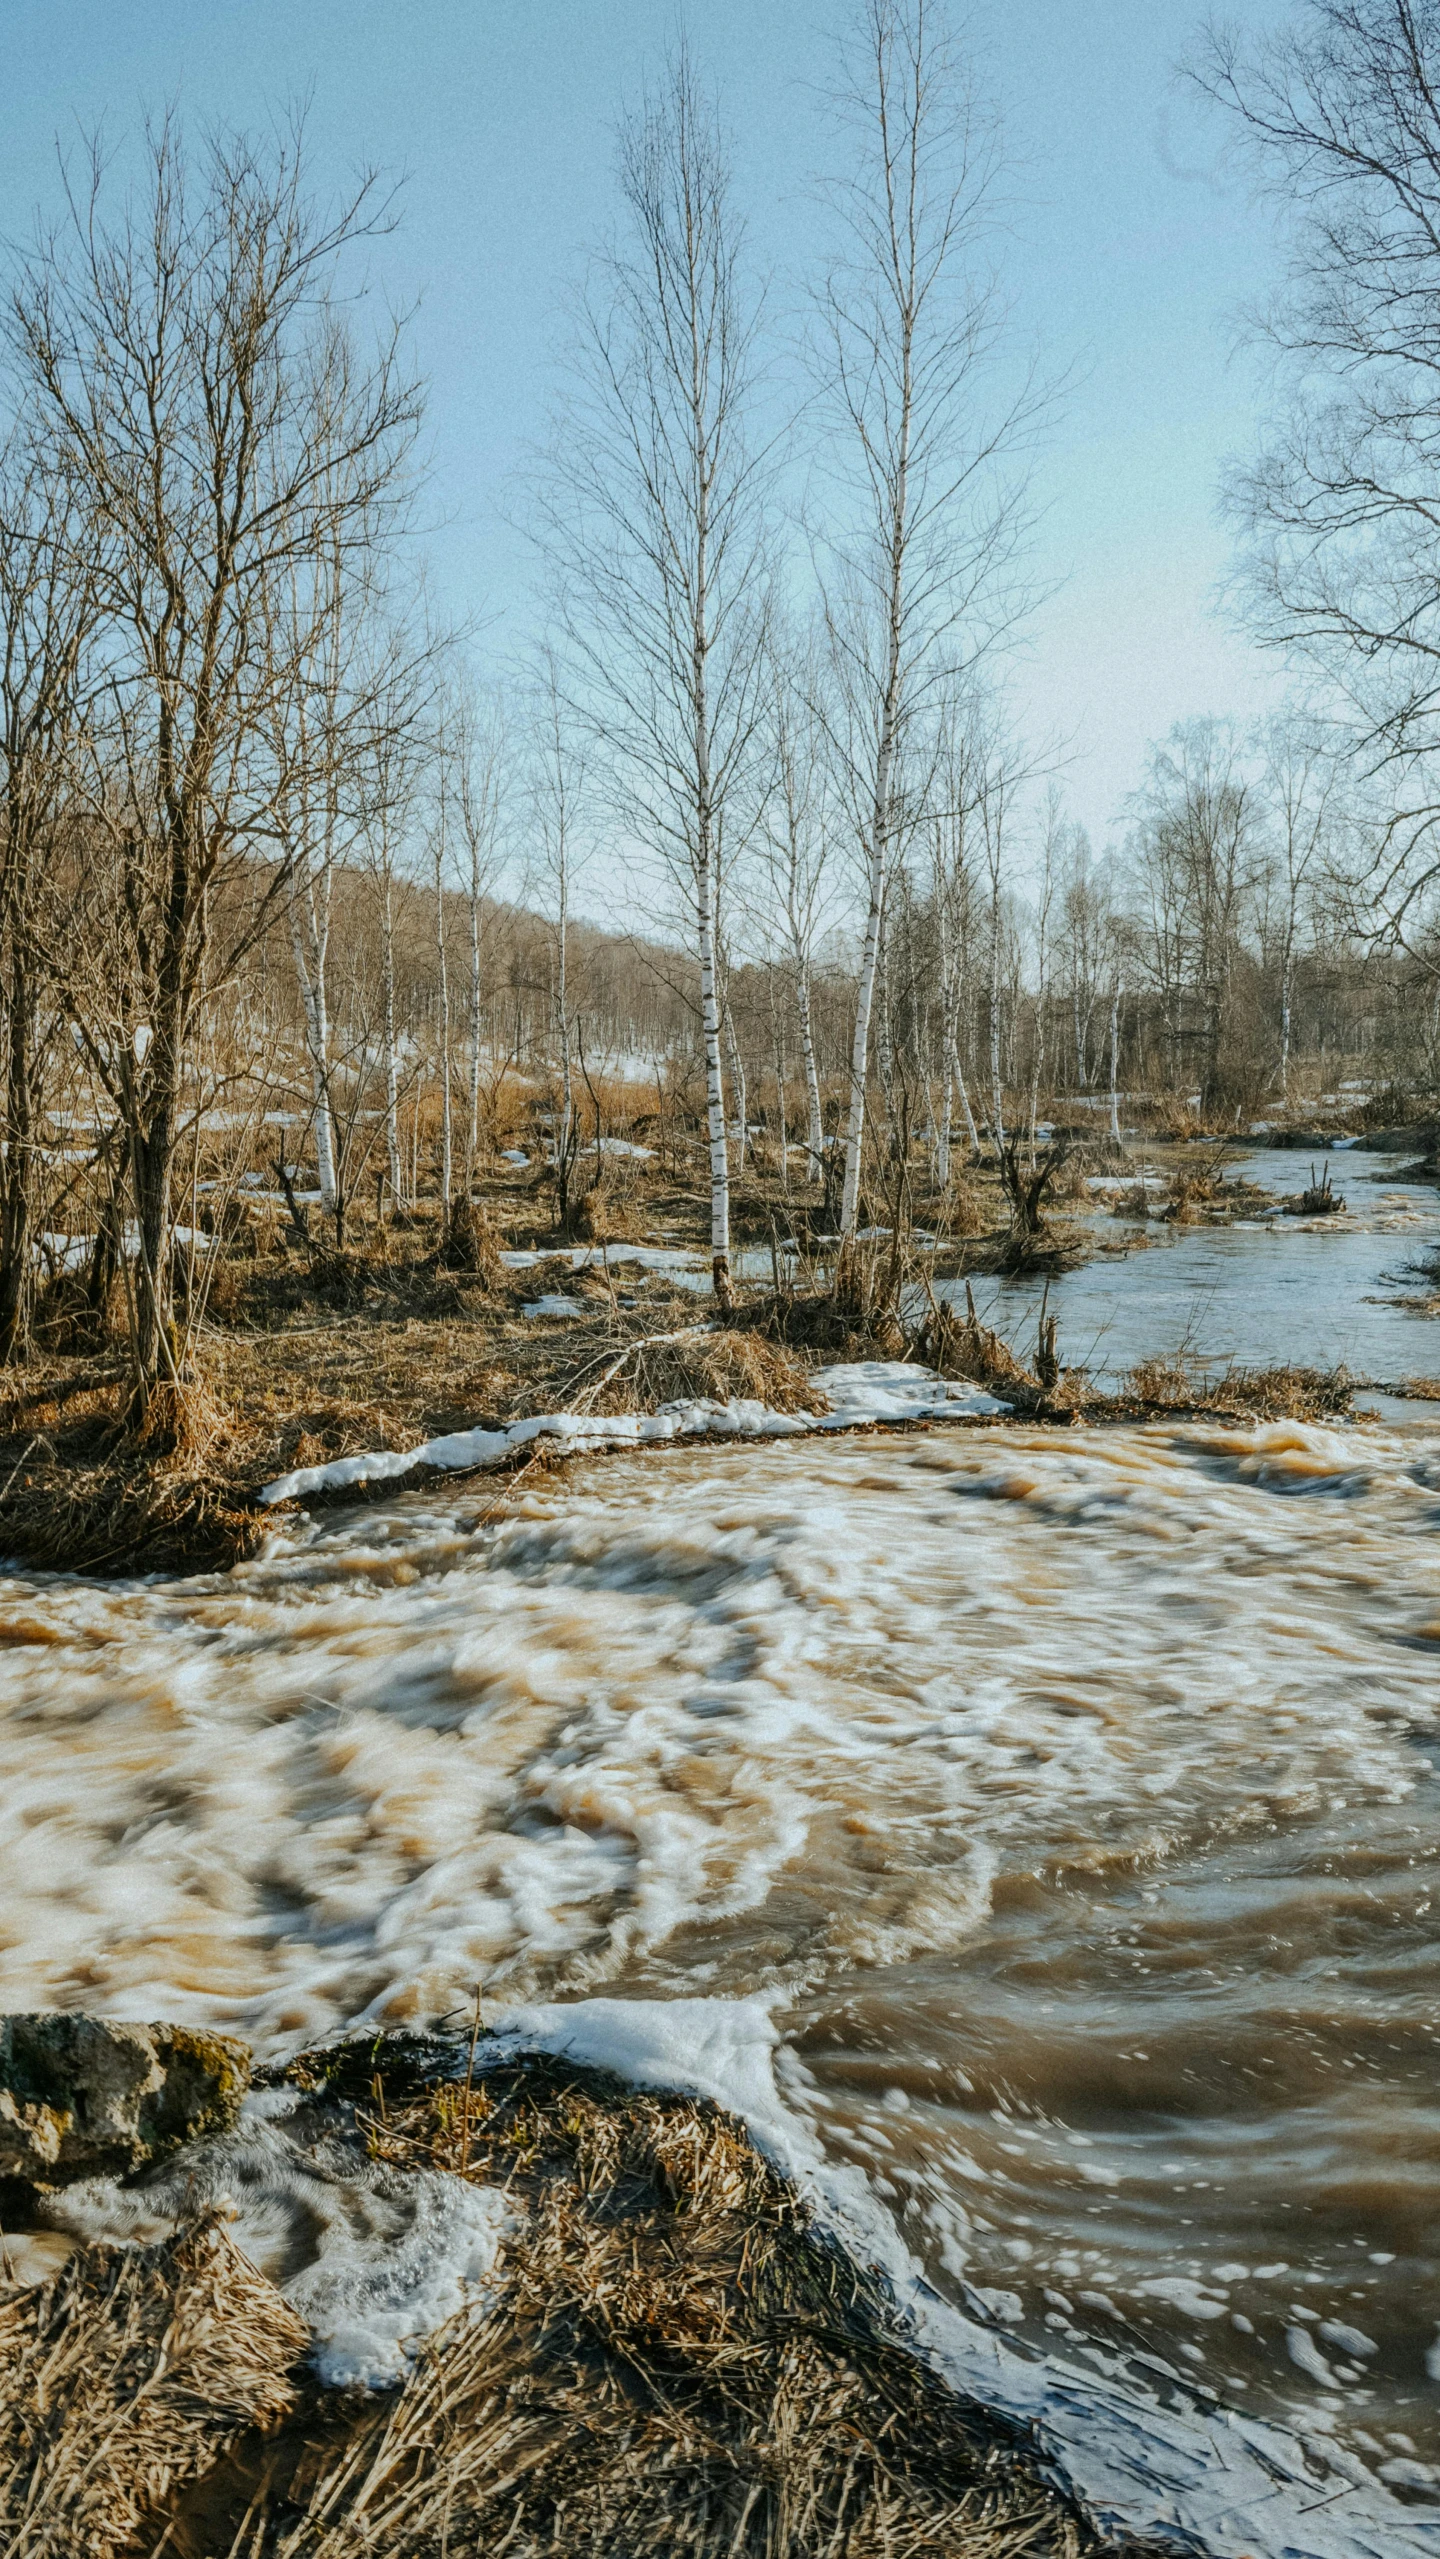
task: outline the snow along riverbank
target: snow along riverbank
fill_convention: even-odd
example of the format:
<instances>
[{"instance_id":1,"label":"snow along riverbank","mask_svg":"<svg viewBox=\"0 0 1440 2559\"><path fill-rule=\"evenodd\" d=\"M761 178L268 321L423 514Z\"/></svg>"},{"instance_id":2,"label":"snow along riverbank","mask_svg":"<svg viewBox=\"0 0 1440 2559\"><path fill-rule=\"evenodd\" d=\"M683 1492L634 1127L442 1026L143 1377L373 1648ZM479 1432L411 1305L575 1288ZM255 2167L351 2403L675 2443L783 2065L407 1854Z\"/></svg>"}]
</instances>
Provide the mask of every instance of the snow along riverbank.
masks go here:
<instances>
[{"instance_id":1,"label":"snow along riverbank","mask_svg":"<svg viewBox=\"0 0 1440 2559\"><path fill-rule=\"evenodd\" d=\"M418 1469L471 1470L498 1464L517 1449L548 1439L572 1450L598 1450L707 1437L758 1439L800 1436L810 1432L846 1430L870 1424L930 1421L1005 1414L1011 1407L972 1384L941 1379L924 1367L903 1362L870 1361L835 1365L815 1372L813 1384L829 1401L828 1413L780 1413L756 1399L694 1399L666 1404L652 1414L593 1415L565 1412L529 1417L495 1430L477 1429L440 1436L406 1451L367 1451L283 1475L261 1488L258 1501L268 1506L316 1493L399 1479Z\"/></svg>"}]
</instances>

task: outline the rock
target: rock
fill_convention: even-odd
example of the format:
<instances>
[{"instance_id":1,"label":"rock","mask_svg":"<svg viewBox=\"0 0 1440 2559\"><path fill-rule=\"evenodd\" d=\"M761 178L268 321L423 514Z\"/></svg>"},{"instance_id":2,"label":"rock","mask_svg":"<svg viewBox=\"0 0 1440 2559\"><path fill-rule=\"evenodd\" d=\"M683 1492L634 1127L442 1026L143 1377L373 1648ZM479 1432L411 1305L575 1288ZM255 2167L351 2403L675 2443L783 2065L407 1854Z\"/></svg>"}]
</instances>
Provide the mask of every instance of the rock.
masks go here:
<instances>
[{"instance_id":1,"label":"rock","mask_svg":"<svg viewBox=\"0 0 1440 2559\"><path fill-rule=\"evenodd\" d=\"M109 2022L78 2014L33 2011L0 2017L0 2176L33 2185L60 2185L86 2175L126 2175L192 2140L225 2132L235 2124L250 2077L249 2049L235 2038L170 2026Z\"/></svg>"}]
</instances>

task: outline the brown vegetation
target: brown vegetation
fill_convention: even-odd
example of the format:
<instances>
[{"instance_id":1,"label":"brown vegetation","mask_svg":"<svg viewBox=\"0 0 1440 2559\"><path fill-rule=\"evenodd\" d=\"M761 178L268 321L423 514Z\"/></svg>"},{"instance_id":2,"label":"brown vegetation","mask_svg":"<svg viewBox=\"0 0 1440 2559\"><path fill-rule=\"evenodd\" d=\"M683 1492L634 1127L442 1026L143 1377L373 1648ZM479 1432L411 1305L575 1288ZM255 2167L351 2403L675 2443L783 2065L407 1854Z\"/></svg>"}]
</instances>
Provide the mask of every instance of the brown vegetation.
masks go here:
<instances>
[{"instance_id":1,"label":"brown vegetation","mask_svg":"<svg viewBox=\"0 0 1440 2559\"><path fill-rule=\"evenodd\" d=\"M13 2559L108 2559L133 2548L144 2519L182 2484L210 2470L246 2429L276 2423L297 2403L294 2368L307 2344L307 2330L275 2289L241 2254L216 2219L206 2217L169 2240L149 2247L99 2246L79 2250L50 2281L0 2299L0 2540Z\"/></svg>"},{"instance_id":2,"label":"brown vegetation","mask_svg":"<svg viewBox=\"0 0 1440 2559\"><path fill-rule=\"evenodd\" d=\"M649 1410L672 1400L758 1398L785 1412L813 1406L810 1369L835 1360L913 1356L949 1375L970 1377L1041 1420L1184 1407L1233 1394L1228 1380L1109 1401L1044 1351L1016 1358L988 1327L932 1300L935 1273L995 1268L1011 1234L998 1167L972 1166L959 1195L983 1234L955 1237L948 1218L956 1193L926 1198L917 1167L878 1166L904 1213L898 1222L842 1246L814 1239L822 1209L789 1191L779 1158L750 1160L735 1222L766 1242L771 1285L717 1322L704 1306L705 1167L695 1128L670 1117L663 1154L605 1157L600 1185L588 1188L648 1243L692 1247L691 1283L613 1255L603 1234L582 1271L556 1230L556 1200L536 1124L543 1096L512 1085L496 1133L531 1162L510 1168L500 1159L446 1210L432 1194L399 1221L353 1204L343 1250L316 1224L303 1240L285 1216L226 1220L206 1259L187 1375L154 1393L143 1424L131 1409L123 1311L96 1309L81 1273L61 1272L42 1295L33 1351L0 1398L0 1548L38 1565L116 1571L220 1566L255 1549L271 1516L255 1506L256 1489L283 1472L369 1449L410 1448L433 1436L552 1410ZM656 1136L653 1096L614 1082L600 1091L607 1124L638 1147ZM936 1245L911 1226L904 1188L912 1179ZM1198 1168L1229 1210L1238 1187ZM571 1312L526 1316L524 1306L562 1298ZM519 1246L541 1257L516 1271L500 1255Z\"/></svg>"},{"instance_id":3,"label":"brown vegetation","mask_svg":"<svg viewBox=\"0 0 1440 2559\"><path fill-rule=\"evenodd\" d=\"M332 2098L350 2097L375 2154L398 2169L439 2167L504 2190L517 2212L496 2300L435 2336L399 2397L363 2406L318 2400L268 2445L257 2438L172 2506L165 2547L172 2559L441 2559L474 2559L501 2548L521 2559L652 2552L701 2559L821 2558L1081 2559L1098 2541L1053 2484L1021 2432L957 2396L917 2357L898 2328L884 2287L823 2234L794 2188L759 2155L740 2122L705 2101L636 2093L604 2075L541 2056L434 2085L423 2046L410 2066L400 2039L314 2055L308 2071Z\"/></svg>"},{"instance_id":4,"label":"brown vegetation","mask_svg":"<svg viewBox=\"0 0 1440 2559\"><path fill-rule=\"evenodd\" d=\"M1114 1404L1120 1413L1138 1407L1143 1414L1198 1413L1258 1420L1287 1419L1312 1420L1331 1419L1352 1410L1355 1383L1343 1368L1326 1370L1294 1365L1255 1369L1229 1367L1216 1374L1176 1356L1149 1359L1137 1365L1123 1382Z\"/></svg>"}]
</instances>

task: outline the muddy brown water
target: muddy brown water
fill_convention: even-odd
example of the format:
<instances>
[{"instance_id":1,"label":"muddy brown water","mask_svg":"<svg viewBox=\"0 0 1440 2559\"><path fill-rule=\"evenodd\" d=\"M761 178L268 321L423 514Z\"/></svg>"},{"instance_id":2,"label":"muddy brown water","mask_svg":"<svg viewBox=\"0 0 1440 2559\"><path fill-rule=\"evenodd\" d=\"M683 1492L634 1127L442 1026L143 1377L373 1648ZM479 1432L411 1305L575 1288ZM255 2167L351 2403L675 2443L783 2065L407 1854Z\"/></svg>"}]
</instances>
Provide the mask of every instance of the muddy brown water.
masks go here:
<instances>
[{"instance_id":1,"label":"muddy brown water","mask_svg":"<svg viewBox=\"0 0 1440 2559\"><path fill-rule=\"evenodd\" d=\"M1165 2376L1348 2447L1414 2499L1440 2486L1440 1864L1435 1817L1440 1711L1440 1426L1425 1412L1340 1426L1037 1431L1008 1424L592 1462L485 1525L474 1484L284 1527L267 1555L226 1577L120 1585L10 1575L0 1586L0 2001L229 2025L276 2053L357 2020L401 2021L536 1995L731 1996L778 1988L782 2085L835 2159L861 2164L941 2292L1084 2370Z\"/></svg>"}]
</instances>

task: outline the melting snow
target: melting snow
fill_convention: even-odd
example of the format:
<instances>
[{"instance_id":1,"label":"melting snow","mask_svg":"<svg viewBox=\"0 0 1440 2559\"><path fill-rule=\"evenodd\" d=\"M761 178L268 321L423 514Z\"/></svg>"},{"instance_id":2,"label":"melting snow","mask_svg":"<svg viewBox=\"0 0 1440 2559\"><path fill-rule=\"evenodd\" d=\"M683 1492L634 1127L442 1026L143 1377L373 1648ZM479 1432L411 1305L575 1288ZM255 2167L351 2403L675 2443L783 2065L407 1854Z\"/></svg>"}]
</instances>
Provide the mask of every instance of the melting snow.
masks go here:
<instances>
[{"instance_id":1,"label":"melting snow","mask_svg":"<svg viewBox=\"0 0 1440 2559\"><path fill-rule=\"evenodd\" d=\"M493 1466L511 1451L545 1437L572 1447L600 1449L707 1436L756 1438L797 1436L815 1430L847 1429L871 1423L950 1419L968 1415L998 1415L1010 1410L1005 1403L968 1383L939 1379L930 1370L901 1362L872 1361L837 1365L816 1372L812 1383L829 1398L830 1412L782 1414L756 1399L693 1399L668 1403L652 1414L604 1416L563 1413L533 1416L496 1430L477 1429L443 1435L402 1452L366 1452L286 1474L263 1487L258 1498L267 1505L370 1482L394 1480L422 1466L446 1471ZM538 1300L525 1313L578 1313L574 1301L557 1297Z\"/></svg>"}]
</instances>

